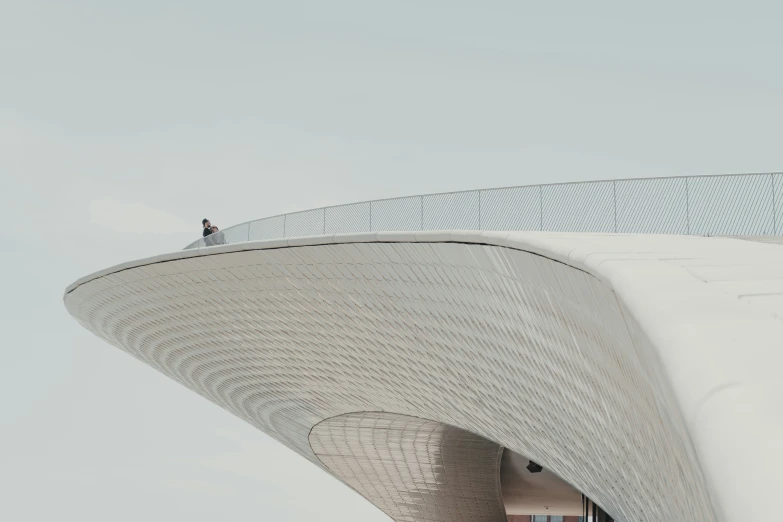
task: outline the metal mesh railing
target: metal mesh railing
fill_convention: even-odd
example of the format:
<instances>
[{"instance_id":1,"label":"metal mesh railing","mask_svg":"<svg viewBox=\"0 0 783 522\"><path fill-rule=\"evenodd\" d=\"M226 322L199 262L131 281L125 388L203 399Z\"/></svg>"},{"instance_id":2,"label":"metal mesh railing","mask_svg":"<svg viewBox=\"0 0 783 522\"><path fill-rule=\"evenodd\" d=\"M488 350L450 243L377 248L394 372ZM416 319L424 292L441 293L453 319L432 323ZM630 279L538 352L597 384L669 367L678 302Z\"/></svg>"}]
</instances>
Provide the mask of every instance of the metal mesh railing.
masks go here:
<instances>
[{"instance_id":1,"label":"metal mesh railing","mask_svg":"<svg viewBox=\"0 0 783 522\"><path fill-rule=\"evenodd\" d=\"M783 173L766 173L613 180L512 187L414 196L363 202L315 209L264 218L226 228L219 237L202 239L189 244L186 249L201 248L217 244L352 232L435 230L449 229L471 230L548 231L708 235L779 235L783 233Z\"/></svg>"}]
</instances>

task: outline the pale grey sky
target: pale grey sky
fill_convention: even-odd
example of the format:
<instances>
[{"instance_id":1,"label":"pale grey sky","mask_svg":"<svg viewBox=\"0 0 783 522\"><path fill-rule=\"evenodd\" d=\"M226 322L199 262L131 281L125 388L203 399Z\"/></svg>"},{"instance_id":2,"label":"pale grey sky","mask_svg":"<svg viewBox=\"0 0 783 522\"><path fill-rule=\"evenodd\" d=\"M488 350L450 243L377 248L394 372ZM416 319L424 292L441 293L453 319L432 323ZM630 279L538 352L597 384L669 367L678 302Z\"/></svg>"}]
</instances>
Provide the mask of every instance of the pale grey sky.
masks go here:
<instances>
[{"instance_id":1,"label":"pale grey sky","mask_svg":"<svg viewBox=\"0 0 783 522\"><path fill-rule=\"evenodd\" d=\"M116 263L178 249L199 235L203 216L222 227L267 215L324 205L427 192L585 179L782 170L783 70L780 66L783 9L779 2L654 2L394 1L84 1L0 0L0 205L3 220L0 262L5 276L0 301L3 363L0 367L0 519L17 521L62 520L86 522L243 520L373 522L387 518L346 487L249 426L89 334L67 315L60 299L65 286L80 276Z\"/></svg>"}]
</instances>

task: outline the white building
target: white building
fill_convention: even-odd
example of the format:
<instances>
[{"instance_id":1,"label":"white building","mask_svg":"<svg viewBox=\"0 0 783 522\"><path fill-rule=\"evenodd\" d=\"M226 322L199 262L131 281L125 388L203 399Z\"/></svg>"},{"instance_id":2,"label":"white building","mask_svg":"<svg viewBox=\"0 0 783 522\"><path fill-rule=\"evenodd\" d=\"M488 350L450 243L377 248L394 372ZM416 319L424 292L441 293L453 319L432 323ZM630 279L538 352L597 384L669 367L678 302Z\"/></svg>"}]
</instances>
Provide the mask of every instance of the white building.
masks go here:
<instances>
[{"instance_id":1,"label":"white building","mask_svg":"<svg viewBox=\"0 0 783 522\"><path fill-rule=\"evenodd\" d=\"M736 238L669 235L480 231L381 231L332 235L323 209L325 234L252 242L253 224L246 224L249 241L189 249L109 268L73 283L65 293L66 308L85 328L242 418L345 482L397 521L480 521L529 520L528 515L575 517L585 512L583 495L602 508L599 518L628 522L765 520L776 513L783 488L783 380L783 246L771 238Z\"/></svg>"}]
</instances>

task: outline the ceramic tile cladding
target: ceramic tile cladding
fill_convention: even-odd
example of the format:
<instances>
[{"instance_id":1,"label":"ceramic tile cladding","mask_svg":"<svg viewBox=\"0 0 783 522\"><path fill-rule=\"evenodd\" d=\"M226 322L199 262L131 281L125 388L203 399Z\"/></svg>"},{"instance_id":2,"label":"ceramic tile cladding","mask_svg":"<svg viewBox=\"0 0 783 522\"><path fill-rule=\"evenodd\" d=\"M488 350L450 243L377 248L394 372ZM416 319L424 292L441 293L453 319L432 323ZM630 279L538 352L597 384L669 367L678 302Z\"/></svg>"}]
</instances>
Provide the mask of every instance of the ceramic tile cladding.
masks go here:
<instances>
[{"instance_id":1,"label":"ceramic tile cladding","mask_svg":"<svg viewBox=\"0 0 783 522\"><path fill-rule=\"evenodd\" d=\"M361 243L255 250L168 260L92 279L71 290L65 301L70 313L97 335L242 418L356 488L399 521L495 520L500 511L487 495L493 486L485 473L437 461L436 441L467 433L457 446L485 439L534 459L591 497L621 522L653 522L683 519L714 522L699 467L649 342L626 317L612 290L592 275L541 256L497 246L449 243ZM482 470L494 465L492 445L478 444ZM445 482L416 481L421 490L410 492L410 477L440 475ZM409 442L426 461L416 461L397 449ZM392 456L401 469L374 461L371 453ZM461 488L473 490L475 496L449 501ZM393 412L395 416L345 414L376 411ZM341 447L346 453L330 454L329 445Z\"/></svg>"},{"instance_id":2,"label":"ceramic tile cladding","mask_svg":"<svg viewBox=\"0 0 783 522\"><path fill-rule=\"evenodd\" d=\"M395 520L401 522L504 522L506 518L500 486L499 465L503 450L501 446L466 431L429 420L388 413L365 412L343 415L325 420L314 427L309 437L312 450L328 470L377 506Z\"/></svg>"}]
</instances>

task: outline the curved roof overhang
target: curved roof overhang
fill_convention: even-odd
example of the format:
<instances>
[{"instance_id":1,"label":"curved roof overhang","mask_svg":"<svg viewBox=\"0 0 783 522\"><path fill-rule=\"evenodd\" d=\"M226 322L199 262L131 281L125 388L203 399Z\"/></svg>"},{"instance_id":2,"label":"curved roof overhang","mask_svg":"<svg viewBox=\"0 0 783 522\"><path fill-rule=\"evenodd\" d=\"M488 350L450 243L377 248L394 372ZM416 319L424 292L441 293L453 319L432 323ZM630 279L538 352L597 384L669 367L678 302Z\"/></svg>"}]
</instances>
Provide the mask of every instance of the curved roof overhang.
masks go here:
<instances>
[{"instance_id":1,"label":"curved roof overhang","mask_svg":"<svg viewBox=\"0 0 783 522\"><path fill-rule=\"evenodd\" d=\"M88 329L262 429L319 465L307 436L323 420L358 411L383 411L431 419L475 434L531 458L591 497L619 520L693 519L702 521L759 518L776 511L779 466L783 463L780 365L783 360L783 250L780 246L722 238L534 233L423 232L327 236L225 246L169 254L118 266L79 280L66 290L65 307Z\"/></svg>"}]
</instances>

